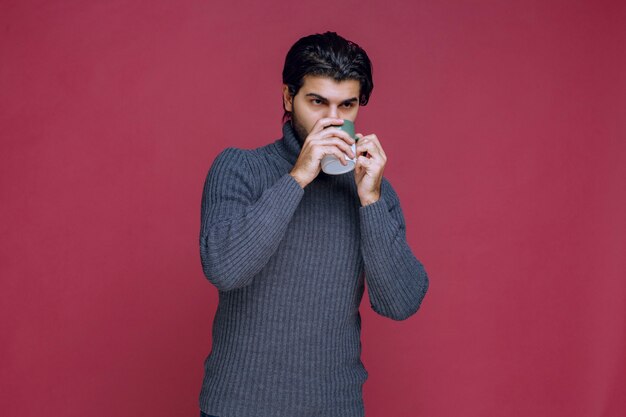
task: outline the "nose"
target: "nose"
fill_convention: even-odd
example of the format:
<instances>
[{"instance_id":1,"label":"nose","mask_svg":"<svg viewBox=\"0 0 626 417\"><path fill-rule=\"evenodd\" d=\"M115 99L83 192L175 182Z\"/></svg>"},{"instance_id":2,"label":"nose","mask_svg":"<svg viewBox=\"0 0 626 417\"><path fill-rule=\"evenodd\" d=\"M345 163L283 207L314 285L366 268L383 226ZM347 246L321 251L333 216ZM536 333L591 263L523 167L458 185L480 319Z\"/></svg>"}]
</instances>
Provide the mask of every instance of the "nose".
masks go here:
<instances>
[{"instance_id":1,"label":"nose","mask_svg":"<svg viewBox=\"0 0 626 417\"><path fill-rule=\"evenodd\" d=\"M338 118L338 107L333 105L332 104L329 108L329 112L328 117L331 118Z\"/></svg>"}]
</instances>

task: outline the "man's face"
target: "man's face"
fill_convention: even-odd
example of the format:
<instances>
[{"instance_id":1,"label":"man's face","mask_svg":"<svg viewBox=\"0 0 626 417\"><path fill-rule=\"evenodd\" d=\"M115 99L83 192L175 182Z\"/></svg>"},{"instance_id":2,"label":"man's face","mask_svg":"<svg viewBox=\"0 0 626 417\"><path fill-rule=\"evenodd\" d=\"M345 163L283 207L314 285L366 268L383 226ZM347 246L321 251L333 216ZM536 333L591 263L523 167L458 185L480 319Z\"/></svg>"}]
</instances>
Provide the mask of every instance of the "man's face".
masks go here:
<instances>
[{"instance_id":1,"label":"man's face","mask_svg":"<svg viewBox=\"0 0 626 417\"><path fill-rule=\"evenodd\" d=\"M331 78L322 76L313 76L307 75L301 88L294 97L290 96L286 84L283 88L283 99L286 110L290 112L294 128L302 143L311 131L314 125L319 119L327 117L346 119L354 122L357 116L359 106L360 84L358 80L346 80L338 82Z\"/></svg>"}]
</instances>

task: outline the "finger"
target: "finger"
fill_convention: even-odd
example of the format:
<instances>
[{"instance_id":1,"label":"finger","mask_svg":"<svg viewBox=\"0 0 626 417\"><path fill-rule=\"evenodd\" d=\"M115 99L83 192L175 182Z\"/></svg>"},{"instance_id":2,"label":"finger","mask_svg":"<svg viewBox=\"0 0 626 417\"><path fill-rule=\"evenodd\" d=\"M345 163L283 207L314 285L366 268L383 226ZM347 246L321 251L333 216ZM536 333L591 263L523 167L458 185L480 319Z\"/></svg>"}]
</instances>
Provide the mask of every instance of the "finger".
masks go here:
<instances>
[{"instance_id":1,"label":"finger","mask_svg":"<svg viewBox=\"0 0 626 417\"><path fill-rule=\"evenodd\" d=\"M362 156L358 156L356 160L356 163L361 165L364 166L370 166L372 162L371 158L367 158L367 157L360 155Z\"/></svg>"},{"instance_id":2,"label":"finger","mask_svg":"<svg viewBox=\"0 0 626 417\"><path fill-rule=\"evenodd\" d=\"M377 146L374 142L367 138L363 139L363 148L366 149L368 156L375 159L376 161L380 161L381 163L385 164L387 159L386 155L382 152L381 148ZM356 153L360 156L360 151Z\"/></svg>"},{"instance_id":3,"label":"finger","mask_svg":"<svg viewBox=\"0 0 626 417\"><path fill-rule=\"evenodd\" d=\"M369 174L376 177L381 176L385 166L385 161L383 160L372 157L369 158L360 154L356 159L355 164L363 167L364 170Z\"/></svg>"},{"instance_id":4,"label":"finger","mask_svg":"<svg viewBox=\"0 0 626 417\"><path fill-rule=\"evenodd\" d=\"M355 167L357 166L365 172L363 173L367 173L368 169L371 169L372 165L372 159L368 158L364 156L360 156L356 158Z\"/></svg>"},{"instance_id":5,"label":"finger","mask_svg":"<svg viewBox=\"0 0 626 417\"><path fill-rule=\"evenodd\" d=\"M375 134L371 134L364 137L374 143L379 152L379 154L386 158L386 155L380 141Z\"/></svg>"},{"instance_id":6,"label":"finger","mask_svg":"<svg viewBox=\"0 0 626 417\"><path fill-rule=\"evenodd\" d=\"M338 147L341 151L345 153L350 159L354 159L357 156L356 151L356 147L353 143L352 145L346 143L342 138L338 138L334 136L329 137L323 137L315 139L311 143L312 146L329 146L329 145Z\"/></svg>"},{"instance_id":7,"label":"finger","mask_svg":"<svg viewBox=\"0 0 626 417\"><path fill-rule=\"evenodd\" d=\"M367 173L367 169L368 167L366 165L369 161L366 157L360 156L356 158L355 165L355 173L356 173L359 180L363 178Z\"/></svg>"},{"instance_id":8,"label":"finger","mask_svg":"<svg viewBox=\"0 0 626 417\"><path fill-rule=\"evenodd\" d=\"M358 184L362 179L366 173L366 172L365 168L361 165L357 164L355 164L355 179Z\"/></svg>"},{"instance_id":9,"label":"finger","mask_svg":"<svg viewBox=\"0 0 626 417\"><path fill-rule=\"evenodd\" d=\"M333 137L329 138L322 138L314 142L314 146L327 146L331 145L340 148L340 150L346 154L352 159L356 157L356 153L352 150L352 146L350 146L340 139Z\"/></svg>"},{"instance_id":10,"label":"finger","mask_svg":"<svg viewBox=\"0 0 626 417\"><path fill-rule=\"evenodd\" d=\"M321 118L315 123L310 133L317 133L321 131L329 126L334 125L342 125L343 123L343 119L335 118Z\"/></svg>"},{"instance_id":11,"label":"finger","mask_svg":"<svg viewBox=\"0 0 626 417\"><path fill-rule=\"evenodd\" d=\"M318 133L318 137L327 137L334 136L340 138L350 145L356 142L348 133L341 129L336 127L329 127Z\"/></svg>"},{"instance_id":12,"label":"finger","mask_svg":"<svg viewBox=\"0 0 626 417\"><path fill-rule=\"evenodd\" d=\"M326 156L335 156L339 161L343 165L347 165L346 157L344 153L340 149L335 146L322 146L317 148L319 153L316 158L320 161Z\"/></svg>"},{"instance_id":13,"label":"finger","mask_svg":"<svg viewBox=\"0 0 626 417\"><path fill-rule=\"evenodd\" d=\"M347 165L346 158L346 154L341 151L337 146L331 145L326 146L316 146L313 150L313 156L315 160L320 161L327 156L333 156L338 159L343 165Z\"/></svg>"},{"instance_id":14,"label":"finger","mask_svg":"<svg viewBox=\"0 0 626 417\"><path fill-rule=\"evenodd\" d=\"M378 148L377 149L376 145L367 138L363 138L357 142L356 148L357 152L357 155L361 156L362 154L367 152L371 158L375 158L377 160L381 160L383 159Z\"/></svg>"}]
</instances>

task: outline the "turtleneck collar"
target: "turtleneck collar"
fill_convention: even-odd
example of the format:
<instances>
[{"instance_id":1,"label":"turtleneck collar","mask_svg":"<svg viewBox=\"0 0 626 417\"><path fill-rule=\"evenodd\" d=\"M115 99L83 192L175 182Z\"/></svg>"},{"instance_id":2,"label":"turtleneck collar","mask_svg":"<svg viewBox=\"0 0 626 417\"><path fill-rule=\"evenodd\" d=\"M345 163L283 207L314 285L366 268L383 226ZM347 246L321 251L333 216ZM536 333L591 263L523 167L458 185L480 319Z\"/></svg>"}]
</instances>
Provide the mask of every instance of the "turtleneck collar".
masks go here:
<instances>
[{"instance_id":1,"label":"turtleneck collar","mask_svg":"<svg viewBox=\"0 0 626 417\"><path fill-rule=\"evenodd\" d=\"M295 164L300 153L302 147L299 141L297 134L291 125L291 121L287 121L282 127L283 137L275 142L278 152L288 161L292 164Z\"/></svg>"}]
</instances>

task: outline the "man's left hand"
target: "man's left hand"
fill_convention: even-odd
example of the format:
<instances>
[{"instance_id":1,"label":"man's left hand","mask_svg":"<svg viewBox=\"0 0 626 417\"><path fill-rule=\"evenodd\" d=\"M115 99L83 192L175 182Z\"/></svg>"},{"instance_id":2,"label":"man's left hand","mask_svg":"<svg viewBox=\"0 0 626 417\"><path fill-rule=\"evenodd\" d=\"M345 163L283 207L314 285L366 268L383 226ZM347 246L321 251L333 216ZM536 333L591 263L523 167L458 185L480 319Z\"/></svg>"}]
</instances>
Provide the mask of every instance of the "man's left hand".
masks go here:
<instances>
[{"instance_id":1,"label":"man's left hand","mask_svg":"<svg viewBox=\"0 0 626 417\"><path fill-rule=\"evenodd\" d=\"M356 151L357 158L355 168L355 180L362 207L378 201L380 197L383 172L387 159L383 149L378 139L375 134L364 136L361 133L357 134Z\"/></svg>"}]
</instances>

